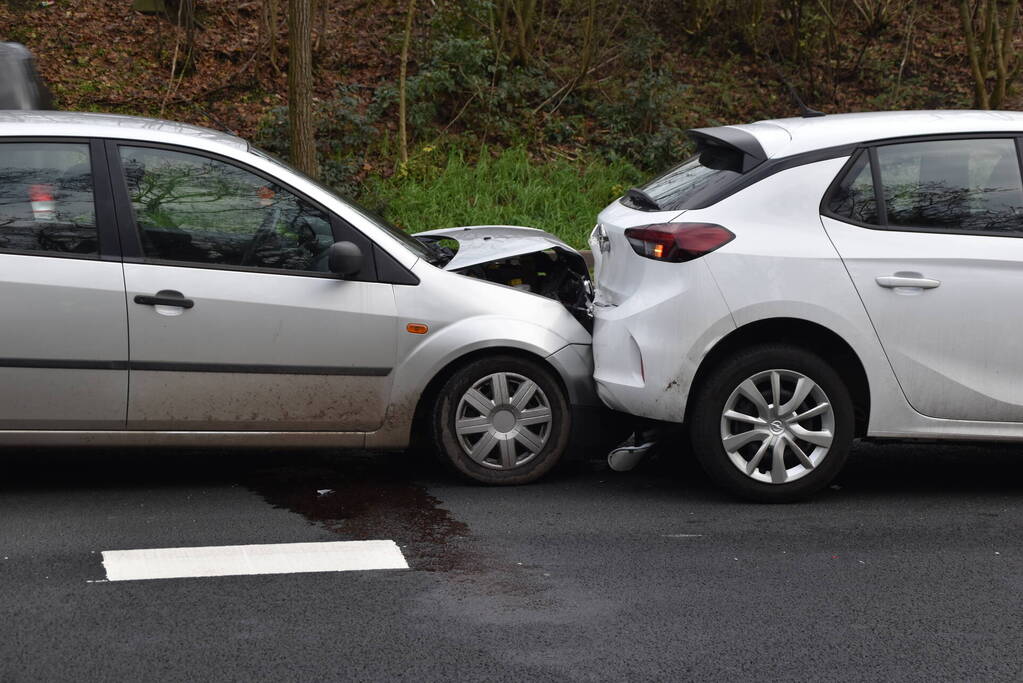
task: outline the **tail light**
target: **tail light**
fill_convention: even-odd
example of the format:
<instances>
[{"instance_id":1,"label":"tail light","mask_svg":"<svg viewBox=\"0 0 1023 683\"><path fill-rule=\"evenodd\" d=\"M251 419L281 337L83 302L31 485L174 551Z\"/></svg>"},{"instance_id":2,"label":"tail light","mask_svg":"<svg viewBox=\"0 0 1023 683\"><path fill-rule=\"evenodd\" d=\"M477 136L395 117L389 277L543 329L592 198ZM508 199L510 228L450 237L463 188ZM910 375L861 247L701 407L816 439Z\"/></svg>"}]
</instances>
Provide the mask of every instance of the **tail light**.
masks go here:
<instances>
[{"instance_id":1,"label":"tail light","mask_svg":"<svg viewBox=\"0 0 1023 683\"><path fill-rule=\"evenodd\" d=\"M735 238L734 234L720 225L700 223L664 223L644 226L625 230L625 236L636 253L649 259L675 263L688 261L698 258L719 248Z\"/></svg>"}]
</instances>

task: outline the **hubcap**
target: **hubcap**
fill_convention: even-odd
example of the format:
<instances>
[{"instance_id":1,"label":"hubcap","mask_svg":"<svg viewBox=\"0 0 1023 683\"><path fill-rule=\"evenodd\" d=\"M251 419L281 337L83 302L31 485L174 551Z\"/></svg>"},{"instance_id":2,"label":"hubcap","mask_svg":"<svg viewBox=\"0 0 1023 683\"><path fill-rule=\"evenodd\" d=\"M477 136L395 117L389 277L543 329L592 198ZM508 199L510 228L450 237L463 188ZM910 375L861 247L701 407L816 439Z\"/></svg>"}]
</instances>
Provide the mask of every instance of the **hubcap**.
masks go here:
<instances>
[{"instance_id":1,"label":"hubcap","mask_svg":"<svg viewBox=\"0 0 1023 683\"><path fill-rule=\"evenodd\" d=\"M471 459L481 465L493 469L511 469L528 463L544 448L550 435L553 421L552 412L547 397L537 384L524 376L513 373L502 372L489 375L479 380L463 394L457 406L455 417L455 434L460 446Z\"/></svg>"},{"instance_id":2,"label":"hubcap","mask_svg":"<svg viewBox=\"0 0 1023 683\"><path fill-rule=\"evenodd\" d=\"M808 474L820 465L829 452L833 438L835 419L833 408L824 391L809 377L792 370L776 369L758 373L743 381L731 394L725 404L721 420L721 438L725 451L733 465L752 479L767 483L780 484L792 482Z\"/></svg>"}]
</instances>

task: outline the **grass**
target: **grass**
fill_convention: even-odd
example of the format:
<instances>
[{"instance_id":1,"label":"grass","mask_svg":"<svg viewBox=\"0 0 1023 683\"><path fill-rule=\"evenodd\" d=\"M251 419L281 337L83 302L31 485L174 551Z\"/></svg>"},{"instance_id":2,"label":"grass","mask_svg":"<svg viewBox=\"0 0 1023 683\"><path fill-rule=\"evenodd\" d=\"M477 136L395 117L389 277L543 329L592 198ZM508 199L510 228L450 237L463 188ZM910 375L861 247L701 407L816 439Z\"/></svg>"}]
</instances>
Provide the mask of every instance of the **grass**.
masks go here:
<instances>
[{"instance_id":1,"label":"grass","mask_svg":"<svg viewBox=\"0 0 1023 683\"><path fill-rule=\"evenodd\" d=\"M574 163L565 160L535 161L524 148L508 148L495 157L485 149L477 163L467 162L461 153L453 152L436 164L422 158L436 150L428 146L421 149L420 156L412 161L408 171L385 179L376 177L368 182L368 194L390 220L410 232L466 225L502 224L535 227L553 233L574 247L583 248L601 209L644 178L643 174L627 162L609 163L597 160Z\"/></svg>"}]
</instances>

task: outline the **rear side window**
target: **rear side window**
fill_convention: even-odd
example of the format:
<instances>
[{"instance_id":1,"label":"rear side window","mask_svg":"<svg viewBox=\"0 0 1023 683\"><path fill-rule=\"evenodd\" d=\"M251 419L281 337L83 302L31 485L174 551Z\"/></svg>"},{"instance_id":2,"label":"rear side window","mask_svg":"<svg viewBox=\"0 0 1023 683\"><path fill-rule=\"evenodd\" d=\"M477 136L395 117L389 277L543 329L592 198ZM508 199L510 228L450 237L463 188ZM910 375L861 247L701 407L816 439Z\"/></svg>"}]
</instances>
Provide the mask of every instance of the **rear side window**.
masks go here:
<instances>
[{"instance_id":1,"label":"rear side window","mask_svg":"<svg viewBox=\"0 0 1023 683\"><path fill-rule=\"evenodd\" d=\"M878 214L869 153L863 150L858 156L828 200L828 209L832 215L842 217L855 222L878 225Z\"/></svg>"},{"instance_id":2,"label":"rear side window","mask_svg":"<svg viewBox=\"0 0 1023 683\"><path fill-rule=\"evenodd\" d=\"M930 141L877 147L877 157L888 227L911 227L985 233L1023 233L1023 185L1014 139L983 139Z\"/></svg>"},{"instance_id":3,"label":"rear side window","mask_svg":"<svg viewBox=\"0 0 1023 683\"><path fill-rule=\"evenodd\" d=\"M681 210L699 203L703 198L716 193L741 176L742 160L742 152L720 148L710 148L691 158L639 188L656 203L660 210ZM622 199L622 203L631 208L649 211L652 207L637 203L627 196Z\"/></svg>"},{"instance_id":4,"label":"rear side window","mask_svg":"<svg viewBox=\"0 0 1023 683\"><path fill-rule=\"evenodd\" d=\"M330 219L324 212L272 182L231 164L203 156L163 149L120 146L120 157L144 255L152 259L212 265L240 266L256 269L278 269L328 273L327 252L334 241Z\"/></svg>"},{"instance_id":5,"label":"rear side window","mask_svg":"<svg viewBox=\"0 0 1023 683\"><path fill-rule=\"evenodd\" d=\"M98 241L89 147L86 143L63 143L19 142L15 143L0 143L0 250L89 255L98 254Z\"/></svg>"}]
</instances>

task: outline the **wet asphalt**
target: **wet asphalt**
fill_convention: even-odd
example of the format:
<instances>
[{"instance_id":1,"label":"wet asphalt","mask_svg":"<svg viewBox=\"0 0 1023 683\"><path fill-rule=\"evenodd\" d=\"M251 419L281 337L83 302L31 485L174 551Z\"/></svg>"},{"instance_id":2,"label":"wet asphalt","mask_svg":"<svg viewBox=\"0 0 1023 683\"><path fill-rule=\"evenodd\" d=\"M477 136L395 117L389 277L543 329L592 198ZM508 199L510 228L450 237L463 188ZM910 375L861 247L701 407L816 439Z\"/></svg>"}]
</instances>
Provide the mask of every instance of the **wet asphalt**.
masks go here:
<instances>
[{"instance_id":1,"label":"wet asphalt","mask_svg":"<svg viewBox=\"0 0 1023 683\"><path fill-rule=\"evenodd\" d=\"M809 503L772 507L736 502L715 491L693 464L663 456L628 474L614 473L598 462L567 469L534 486L497 489L465 485L420 456L351 452L7 451L0 470L0 680L106 680L1020 680L1023 675L1023 448L1003 446L860 445L837 484ZM412 569L105 583L102 550L391 538L400 545Z\"/></svg>"}]
</instances>

